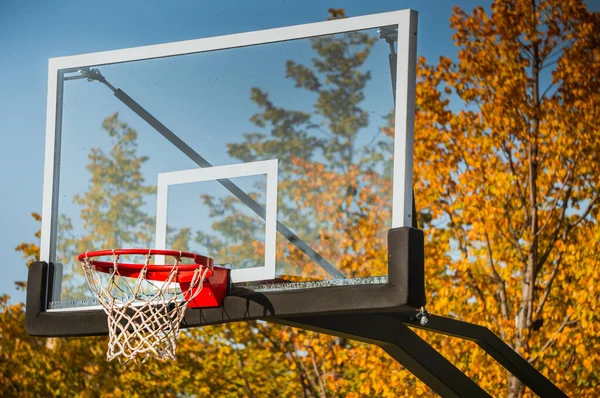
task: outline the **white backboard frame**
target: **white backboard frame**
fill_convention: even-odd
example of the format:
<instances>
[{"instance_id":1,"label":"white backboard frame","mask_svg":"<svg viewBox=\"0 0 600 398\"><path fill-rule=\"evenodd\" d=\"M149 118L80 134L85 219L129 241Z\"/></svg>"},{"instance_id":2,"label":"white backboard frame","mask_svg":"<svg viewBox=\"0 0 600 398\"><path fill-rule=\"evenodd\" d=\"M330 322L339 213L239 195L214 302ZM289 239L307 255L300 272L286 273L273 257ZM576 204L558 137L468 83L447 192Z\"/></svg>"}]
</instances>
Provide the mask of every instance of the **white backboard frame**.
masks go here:
<instances>
[{"instance_id":1,"label":"white backboard frame","mask_svg":"<svg viewBox=\"0 0 600 398\"><path fill-rule=\"evenodd\" d=\"M49 59L48 77L45 160L40 255L40 261L56 262L56 245L58 217L61 130L63 94L63 73L76 71L80 68L188 54L307 38L389 26L397 26L398 34L396 80L396 95L393 192L392 209L392 228L412 225L412 190L413 130L415 106L416 41L417 35L417 12L411 9L391 12L245 33L102 52Z\"/></svg>"}]
</instances>

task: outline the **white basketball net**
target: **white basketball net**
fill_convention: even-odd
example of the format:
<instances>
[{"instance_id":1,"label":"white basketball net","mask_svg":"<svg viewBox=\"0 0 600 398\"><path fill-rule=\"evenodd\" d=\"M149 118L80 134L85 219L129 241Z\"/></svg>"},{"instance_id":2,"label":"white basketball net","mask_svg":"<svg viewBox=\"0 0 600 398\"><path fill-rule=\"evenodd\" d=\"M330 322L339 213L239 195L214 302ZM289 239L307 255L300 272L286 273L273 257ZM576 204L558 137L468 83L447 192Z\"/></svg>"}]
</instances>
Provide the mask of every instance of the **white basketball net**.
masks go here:
<instances>
[{"instance_id":1,"label":"white basketball net","mask_svg":"<svg viewBox=\"0 0 600 398\"><path fill-rule=\"evenodd\" d=\"M119 275L119 256L113 253L113 268L107 279L101 277L89 258L84 258L81 262L87 282L96 295L98 300L108 317L109 338L107 360L110 361L116 358L122 363L133 361L138 364L145 363L151 356L160 360L175 360L176 345L180 330L180 325L189 301L193 300L200 292L209 269L202 266L195 270L190 285L190 295L185 298L179 289L176 280L180 258L176 258L165 282L154 282L147 279L146 274L152 255L146 254L144 265L137 278L130 278Z\"/></svg>"}]
</instances>

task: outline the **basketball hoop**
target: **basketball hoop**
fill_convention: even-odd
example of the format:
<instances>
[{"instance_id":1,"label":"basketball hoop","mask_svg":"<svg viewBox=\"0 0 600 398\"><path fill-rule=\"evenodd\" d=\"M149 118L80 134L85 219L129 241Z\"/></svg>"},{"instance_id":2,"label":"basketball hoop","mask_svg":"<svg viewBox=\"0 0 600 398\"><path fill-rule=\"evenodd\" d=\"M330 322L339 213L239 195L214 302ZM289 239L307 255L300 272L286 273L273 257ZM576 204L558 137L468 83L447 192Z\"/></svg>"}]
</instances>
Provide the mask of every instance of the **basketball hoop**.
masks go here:
<instances>
[{"instance_id":1,"label":"basketball hoop","mask_svg":"<svg viewBox=\"0 0 600 398\"><path fill-rule=\"evenodd\" d=\"M179 336L181 322L187 308L212 307L219 306L227 291L228 269L215 267L211 258L192 253L169 250L135 249L116 249L81 253L78 258L82 265L86 279L108 317L109 338L107 360L110 361L116 358L123 363L133 361L139 364L152 357L162 360L175 360L176 343ZM151 264L151 257L158 256L172 256L175 260L172 264L162 265ZM145 259L143 264L119 262L120 256L143 255ZM94 258L111 256L113 261L101 261ZM191 259L194 264L181 264L181 258ZM107 274L108 278L101 276Z\"/></svg>"}]
</instances>

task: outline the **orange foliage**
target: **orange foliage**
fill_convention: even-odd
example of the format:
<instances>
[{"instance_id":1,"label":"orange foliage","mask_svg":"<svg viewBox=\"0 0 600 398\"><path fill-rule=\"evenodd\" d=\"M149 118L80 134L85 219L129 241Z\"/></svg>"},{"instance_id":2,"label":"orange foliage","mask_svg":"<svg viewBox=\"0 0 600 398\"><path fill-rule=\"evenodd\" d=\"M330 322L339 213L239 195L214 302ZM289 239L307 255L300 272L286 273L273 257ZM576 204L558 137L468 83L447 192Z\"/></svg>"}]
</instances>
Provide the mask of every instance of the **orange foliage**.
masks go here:
<instances>
[{"instance_id":1,"label":"orange foliage","mask_svg":"<svg viewBox=\"0 0 600 398\"><path fill-rule=\"evenodd\" d=\"M600 327L598 295L600 256L599 170L600 162L600 74L600 16L588 12L580 0L497 1L488 13L478 7L470 15L457 8L450 19L459 51L457 61L444 57L435 65L419 60L415 146L415 189L420 218L426 237L426 275L429 311L489 327L571 396L596 396L600 379ZM431 391L376 347L259 321L193 329L182 334L176 363L162 364L151 362L135 369L104 361L105 339L38 339L27 337L23 330L23 307L8 305L5 298L0 301L1 395L102 395L125 396L160 394L170 395L269 396L432 396ZM291 171L300 179L286 188L299 207L310 207L331 234L320 236L318 251L325 254L342 252L344 270L354 276L373 275L373 266L384 274L386 253L377 226L390 215L385 193L391 183L374 171L360 188L352 185L359 170L351 167L339 172L325 171L320 163L297 158ZM493 396L531 396L522 385L471 343L418 332ZM280 242L278 257L286 256L290 271L307 265L301 254ZM305 87L315 88L313 76L297 65L292 70ZM33 245L21 245L18 249L30 256ZM388 137L393 131L391 124L382 131Z\"/></svg>"}]
</instances>

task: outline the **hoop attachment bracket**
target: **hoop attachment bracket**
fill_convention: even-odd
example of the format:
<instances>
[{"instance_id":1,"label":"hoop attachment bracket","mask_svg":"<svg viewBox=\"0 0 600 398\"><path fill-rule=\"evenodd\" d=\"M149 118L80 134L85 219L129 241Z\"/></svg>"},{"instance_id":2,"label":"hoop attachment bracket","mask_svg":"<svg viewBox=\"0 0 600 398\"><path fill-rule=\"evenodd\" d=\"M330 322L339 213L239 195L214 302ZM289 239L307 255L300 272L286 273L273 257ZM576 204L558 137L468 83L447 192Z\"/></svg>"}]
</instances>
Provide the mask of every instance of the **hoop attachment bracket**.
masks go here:
<instances>
[{"instance_id":1,"label":"hoop attachment bracket","mask_svg":"<svg viewBox=\"0 0 600 398\"><path fill-rule=\"evenodd\" d=\"M210 308L219 307L229 291L230 281L230 269L219 267L215 267L211 276L203 281L203 289L194 297L188 301L188 308ZM190 289L190 282L179 282L181 290L184 292L184 298L187 300L192 293Z\"/></svg>"}]
</instances>

